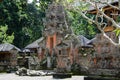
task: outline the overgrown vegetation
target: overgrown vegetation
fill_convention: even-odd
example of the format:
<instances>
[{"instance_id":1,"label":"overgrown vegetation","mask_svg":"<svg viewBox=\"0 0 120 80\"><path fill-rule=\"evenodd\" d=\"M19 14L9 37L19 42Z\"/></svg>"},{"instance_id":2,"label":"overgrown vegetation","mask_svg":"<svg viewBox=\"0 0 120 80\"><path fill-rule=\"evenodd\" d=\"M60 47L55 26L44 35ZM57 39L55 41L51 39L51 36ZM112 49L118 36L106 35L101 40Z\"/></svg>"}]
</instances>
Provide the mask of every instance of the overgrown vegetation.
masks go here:
<instances>
[{"instance_id":1,"label":"overgrown vegetation","mask_svg":"<svg viewBox=\"0 0 120 80\"><path fill-rule=\"evenodd\" d=\"M14 33L13 33L10 35L6 34L7 30L8 30L8 26L7 25L3 26L1 24L0 29L0 43L4 43L9 42L7 43L12 43L14 39L14 35L13 37Z\"/></svg>"},{"instance_id":2,"label":"overgrown vegetation","mask_svg":"<svg viewBox=\"0 0 120 80\"><path fill-rule=\"evenodd\" d=\"M74 10L67 10L68 19L68 23L71 28L72 28L73 32L77 35L83 35L88 38L90 39L94 37L95 35L95 34L99 32L97 28L98 27L96 27L85 19L77 12ZM94 15L89 14L87 15L94 18Z\"/></svg>"},{"instance_id":3,"label":"overgrown vegetation","mask_svg":"<svg viewBox=\"0 0 120 80\"><path fill-rule=\"evenodd\" d=\"M47 7L48 2L47 0L45 1L40 0L40 4L39 8L36 4L36 1L35 0L31 3L29 4L28 5L27 0L3 0L0 4L0 23L1 27L3 25L8 25L8 29L6 33L8 35L12 35L13 33L14 37L13 44L17 46L18 47L22 48L26 46L28 44L41 37L42 36L43 24L42 20L45 16L45 10Z\"/></svg>"}]
</instances>

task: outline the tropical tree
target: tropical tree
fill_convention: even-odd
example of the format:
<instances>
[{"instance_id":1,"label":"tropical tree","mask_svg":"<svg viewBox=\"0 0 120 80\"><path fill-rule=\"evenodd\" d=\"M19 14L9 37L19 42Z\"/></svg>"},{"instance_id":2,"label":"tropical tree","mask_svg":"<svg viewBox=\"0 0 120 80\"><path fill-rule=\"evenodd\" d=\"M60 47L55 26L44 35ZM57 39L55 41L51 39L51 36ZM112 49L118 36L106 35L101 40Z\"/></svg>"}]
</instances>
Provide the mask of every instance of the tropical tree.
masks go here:
<instances>
[{"instance_id":1,"label":"tropical tree","mask_svg":"<svg viewBox=\"0 0 120 80\"><path fill-rule=\"evenodd\" d=\"M73 10L65 10L67 11L68 19L68 23L71 28L72 28L73 32L77 35L83 35L90 39L94 37L96 33L98 33L99 32L97 28L95 27L94 26L94 25L89 22L84 18L77 12ZM94 15L88 14L89 17L94 17Z\"/></svg>"},{"instance_id":2,"label":"tropical tree","mask_svg":"<svg viewBox=\"0 0 120 80\"><path fill-rule=\"evenodd\" d=\"M0 25L6 25L4 24L8 25L8 29L6 33L10 35L12 35L14 32L14 37L13 44L17 46L18 47L22 48L28 44L41 37L42 36L43 24L42 20L45 16L45 8L46 10L48 3L51 1L47 0L46 1L42 0L40 2L36 2L36 0L35 0L31 3L28 3L27 0L3 0L0 4ZM38 3L41 5L36 5L36 3Z\"/></svg>"},{"instance_id":3,"label":"tropical tree","mask_svg":"<svg viewBox=\"0 0 120 80\"><path fill-rule=\"evenodd\" d=\"M0 26L0 43L12 43L14 39L14 33L11 34L13 35L9 35L6 33L8 29L7 25L3 26Z\"/></svg>"},{"instance_id":4,"label":"tropical tree","mask_svg":"<svg viewBox=\"0 0 120 80\"><path fill-rule=\"evenodd\" d=\"M110 7L115 9L119 11L120 9L120 0L116 1L118 2L118 6L115 5L115 6L110 3L114 2L114 0L109 1L111 0L64 0L66 1L62 1L62 2L66 7L68 10L74 10L78 13L90 23L95 25L99 30L104 37L108 39L111 43L117 46L119 46L120 44L115 42L108 36L107 35L104 31L104 28L107 27L106 23L104 22L104 18L105 19L111 22L112 23L112 27L113 26L116 28L115 33L116 31L118 36L120 33L119 34L120 30L119 32L120 28L120 25L118 25L118 22L106 14L105 13L104 9L102 8L104 7L99 7L100 4L102 4L110 6ZM93 18L89 16L88 17L89 8L92 7L95 11L96 9L96 15L93 17L95 18Z\"/></svg>"}]
</instances>

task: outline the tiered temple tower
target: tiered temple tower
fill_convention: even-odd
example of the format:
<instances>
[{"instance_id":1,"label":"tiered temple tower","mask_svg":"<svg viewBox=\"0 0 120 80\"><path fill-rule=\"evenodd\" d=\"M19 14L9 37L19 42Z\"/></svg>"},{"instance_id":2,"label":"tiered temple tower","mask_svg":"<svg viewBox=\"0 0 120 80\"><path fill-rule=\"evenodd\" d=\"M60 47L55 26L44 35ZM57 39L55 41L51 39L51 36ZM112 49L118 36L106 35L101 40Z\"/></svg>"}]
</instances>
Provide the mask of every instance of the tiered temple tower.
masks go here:
<instances>
[{"instance_id":1,"label":"tiered temple tower","mask_svg":"<svg viewBox=\"0 0 120 80\"><path fill-rule=\"evenodd\" d=\"M46 11L46 18L44 22L45 29L44 30L44 35L46 38L46 46L49 50L51 55L52 53L52 49L58 44L62 41L65 35L71 33L70 29L68 28L65 16L65 12L63 6L59 4L54 3L50 5L49 5L48 9Z\"/></svg>"},{"instance_id":2,"label":"tiered temple tower","mask_svg":"<svg viewBox=\"0 0 120 80\"><path fill-rule=\"evenodd\" d=\"M53 3L49 5L47 10L46 11L46 18L44 20L44 30L43 34L44 40L39 43L40 47L40 49L41 49L39 53L40 53L40 60L44 60L42 59L46 57L44 56L47 55L47 66L50 67L52 65L50 61L53 61L51 60L54 54L55 56L56 54L57 59L55 61L57 62L56 67L60 67L64 68L67 67L68 62L71 63L73 63L73 51L75 55L75 52L76 54L78 50L76 50L79 44L80 44L77 38L73 33L70 27L68 27L66 19L65 15L66 16L64 8L61 4L53 2Z\"/></svg>"}]
</instances>

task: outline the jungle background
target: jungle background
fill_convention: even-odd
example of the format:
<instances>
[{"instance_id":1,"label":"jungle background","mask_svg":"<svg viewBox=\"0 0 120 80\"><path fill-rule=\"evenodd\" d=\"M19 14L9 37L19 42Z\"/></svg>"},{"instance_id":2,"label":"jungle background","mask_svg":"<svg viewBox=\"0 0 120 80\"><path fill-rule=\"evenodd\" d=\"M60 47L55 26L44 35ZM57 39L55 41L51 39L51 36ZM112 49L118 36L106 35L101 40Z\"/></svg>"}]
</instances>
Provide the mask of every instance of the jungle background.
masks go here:
<instances>
[{"instance_id":1,"label":"jungle background","mask_svg":"<svg viewBox=\"0 0 120 80\"><path fill-rule=\"evenodd\" d=\"M1 0L0 3L0 43L4 43L6 42L11 43L20 48L22 48L29 44L30 43L42 37L42 33L44 29L43 19L45 18L45 11L50 3L52 3L53 0L33 0L33 2L28 2L28 0ZM67 20L69 27L71 27L75 34L78 35L82 35L88 38L88 39L92 39L95 35L95 34L100 32L99 31L91 22L89 22L85 19L75 10L71 10L66 6L64 6L65 8ZM94 15L90 14L87 14L89 17L94 18ZM72 1L73 0L68 0L68 2ZM82 8L85 9L86 7ZM80 8L82 7L77 7Z\"/></svg>"}]
</instances>

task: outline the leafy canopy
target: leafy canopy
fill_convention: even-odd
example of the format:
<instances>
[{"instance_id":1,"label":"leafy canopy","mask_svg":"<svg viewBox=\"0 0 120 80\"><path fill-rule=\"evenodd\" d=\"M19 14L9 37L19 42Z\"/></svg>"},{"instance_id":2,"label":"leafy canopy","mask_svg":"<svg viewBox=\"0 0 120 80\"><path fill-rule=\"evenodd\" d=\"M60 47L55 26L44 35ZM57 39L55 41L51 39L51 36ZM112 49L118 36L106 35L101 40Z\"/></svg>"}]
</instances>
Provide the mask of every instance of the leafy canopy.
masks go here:
<instances>
[{"instance_id":1,"label":"leafy canopy","mask_svg":"<svg viewBox=\"0 0 120 80\"><path fill-rule=\"evenodd\" d=\"M9 35L6 33L8 29L8 26L7 25L3 26L1 24L0 29L0 43L12 43L14 39L14 33L11 34L13 35Z\"/></svg>"}]
</instances>

